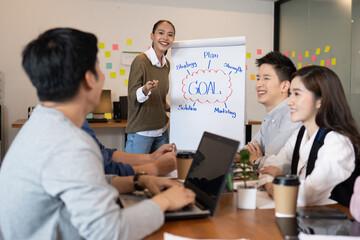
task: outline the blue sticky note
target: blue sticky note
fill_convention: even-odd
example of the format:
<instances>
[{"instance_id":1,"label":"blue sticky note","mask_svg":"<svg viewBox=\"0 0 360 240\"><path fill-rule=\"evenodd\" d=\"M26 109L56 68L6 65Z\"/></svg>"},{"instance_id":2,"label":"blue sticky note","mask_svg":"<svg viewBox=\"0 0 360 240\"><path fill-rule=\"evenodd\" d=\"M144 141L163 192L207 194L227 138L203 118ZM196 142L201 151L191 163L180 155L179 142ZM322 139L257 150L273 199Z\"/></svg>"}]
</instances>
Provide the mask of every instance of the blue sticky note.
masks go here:
<instances>
[{"instance_id":1,"label":"blue sticky note","mask_svg":"<svg viewBox=\"0 0 360 240\"><path fill-rule=\"evenodd\" d=\"M106 69L112 69L112 63L106 63Z\"/></svg>"}]
</instances>

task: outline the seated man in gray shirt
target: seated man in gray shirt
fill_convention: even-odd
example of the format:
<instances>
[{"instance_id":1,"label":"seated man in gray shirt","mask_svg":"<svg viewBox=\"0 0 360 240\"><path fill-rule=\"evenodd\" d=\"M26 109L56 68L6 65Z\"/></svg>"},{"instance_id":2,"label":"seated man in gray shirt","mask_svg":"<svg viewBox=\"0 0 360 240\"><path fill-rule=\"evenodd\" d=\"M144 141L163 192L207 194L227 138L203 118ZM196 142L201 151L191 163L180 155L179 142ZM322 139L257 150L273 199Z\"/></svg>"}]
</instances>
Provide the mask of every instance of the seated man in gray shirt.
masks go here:
<instances>
[{"instance_id":1,"label":"seated man in gray shirt","mask_svg":"<svg viewBox=\"0 0 360 240\"><path fill-rule=\"evenodd\" d=\"M258 98L258 102L264 105L267 113L265 118L262 123L259 130L254 137L252 141L246 145L250 152L250 162L257 164L259 169L263 167L267 157L278 153L293 132L301 126L301 122L294 123L290 121L290 109L287 104L287 100L289 93L291 75L297 70L289 58L279 52L270 52L263 57L255 61L258 67L257 81L255 87Z\"/></svg>"},{"instance_id":2,"label":"seated man in gray shirt","mask_svg":"<svg viewBox=\"0 0 360 240\"><path fill-rule=\"evenodd\" d=\"M141 239L155 231L164 223L164 211L178 209L194 202L195 194L190 190L172 180L159 178L152 176L142 176L135 174L135 177L105 176L103 162L99 147L89 134L80 129L87 114L95 109L99 102L104 80L97 58L97 39L95 35L68 28L59 28L47 31L26 46L23 52L23 66L32 83L36 88L40 103L35 109L30 118L20 130L7 152L1 167L0 178L0 238L5 239L120 239ZM120 193L130 192L141 188L146 188L156 196L127 209L121 209L116 202Z\"/></svg>"}]
</instances>

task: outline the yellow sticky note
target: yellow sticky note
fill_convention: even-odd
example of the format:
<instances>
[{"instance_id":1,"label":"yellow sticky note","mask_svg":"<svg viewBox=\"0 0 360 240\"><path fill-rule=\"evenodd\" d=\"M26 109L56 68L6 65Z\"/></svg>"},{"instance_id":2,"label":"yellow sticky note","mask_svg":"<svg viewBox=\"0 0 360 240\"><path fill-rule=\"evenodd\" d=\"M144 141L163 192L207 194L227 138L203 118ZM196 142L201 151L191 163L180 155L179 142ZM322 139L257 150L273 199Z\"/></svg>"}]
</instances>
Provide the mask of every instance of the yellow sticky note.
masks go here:
<instances>
[{"instance_id":1,"label":"yellow sticky note","mask_svg":"<svg viewBox=\"0 0 360 240\"><path fill-rule=\"evenodd\" d=\"M331 61L331 65L336 65L336 58L332 58Z\"/></svg>"},{"instance_id":2,"label":"yellow sticky note","mask_svg":"<svg viewBox=\"0 0 360 240\"><path fill-rule=\"evenodd\" d=\"M292 57L295 57L296 56L296 52L294 51L292 51Z\"/></svg>"},{"instance_id":3,"label":"yellow sticky note","mask_svg":"<svg viewBox=\"0 0 360 240\"><path fill-rule=\"evenodd\" d=\"M302 66L302 63L298 63L298 68L299 70Z\"/></svg>"},{"instance_id":4,"label":"yellow sticky note","mask_svg":"<svg viewBox=\"0 0 360 240\"><path fill-rule=\"evenodd\" d=\"M128 45L132 45L132 39L126 39L126 44Z\"/></svg>"},{"instance_id":5,"label":"yellow sticky note","mask_svg":"<svg viewBox=\"0 0 360 240\"><path fill-rule=\"evenodd\" d=\"M309 51L305 51L305 57L309 57Z\"/></svg>"},{"instance_id":6,"label":"yellow sticky note","mask_svg":"<svg viewBox=\"0 0 360 240\"><path fill-rule=\"evenodd\" d=\"M99 43L98 45L99 49L104 49L105 47L105 43Z\"/></svg>"},{"instance_id":7,"label":"yellow sticky note","mask_svg":"<svg viewBox=\"0 0 360 240\"><path fill-rule=\"evenodd\" d=\"M247 54L246 52L246 57L249 58L251 58L251 53L249 51Z\"/></svg>"},{"instance_id":8,"label":"yellow sticky note","mask_svg":"<svg viewBox=\"0 0 360 240\"><path fill-rule=\"evenodd\" d=\"M128 85L128 79L125 79L124 81L124 85Z\"/></svg>"},{"instance_id":9,"label":"yellow sticky note","mask_svg":"<svg viewBox=\"0 0 360 240\"><path fill-rule=\"evenodd\" d=\"M316 51L316 55L319 55L321 51L320 48L317 48Z\"/></svg>"},{"instance_id":10,"label":"yellow sticky note","mask_svg":"<svg viewBox=\"0 0 360 240\"><path fill-rule=\"evenodd\" d=\"M116 72L110 72L110 78L116 78Z\"/></svg>"},{"instance_id":11,"label":"yellow sticky note","mask_svg":"<svg viewBox=\"0 0 360 240\"><path fill-rule=\"evenodd\" d=\"M105 113L104 115L106 119L111 119L112 118L112 114L110 113Z\"/></svg>"},{"instance_id":12,"label":"yellow sticky note","mask_svg":"<svg viewBox=\"0 0 360 240\"><path fill-rule=\"evenodd\" d=\"M125 69L120 69L120 75L125 75Z\"/></svg>"},{"instance_id":13,"label":"yellow sticky note","mask_svg":"<svg viewBox=\"0 0 360 240\"><path fill-rule=\"evenodd\" d=\"M320 62L320 66L324 66L325 64L325 60L321 60Z\"/></svg>"},{"instance_id":14,"label":"yellow sticky note","mask_svg":"<svg viewBox=\"0 0 360 240\"><path fill-rule=\"evenodd\" d=\"M329 52L330 48L330 46L326 46L324 51L325 53Z\"/></svg>"},{"instance_id":15,"label":"yellow sticky note","mask_svg":"<svg viewBox=\"0 0 360 240\"><path fill-rule=\"evenodd\" d=\"M109 51L105 51L105 57L111 57L111 52Z\"/></svg>"},{"instance_id":16,"label":"yellow sticky note","mask_svg":"<svg viewBox=\"0 0 360 240\"><path fill-rule=\"evenodd\" d=\"M251 74L250 77L251 80L255 80L256 78L255 74Z\"/></svg>"}]
</instances>

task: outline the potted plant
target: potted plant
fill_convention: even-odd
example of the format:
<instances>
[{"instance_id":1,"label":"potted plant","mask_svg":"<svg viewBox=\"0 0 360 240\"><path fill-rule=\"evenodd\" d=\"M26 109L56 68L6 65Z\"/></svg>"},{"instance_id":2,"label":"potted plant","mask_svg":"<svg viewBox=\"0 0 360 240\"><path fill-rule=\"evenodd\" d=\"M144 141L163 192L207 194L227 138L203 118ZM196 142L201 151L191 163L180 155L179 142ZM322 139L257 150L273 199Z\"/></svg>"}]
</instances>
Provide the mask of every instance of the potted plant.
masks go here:
<instances>
[{"instance_id":1,"label":"potted plant","mask_svg":"<svg viewBox=\"0 0 360 240\"><path fill-rule=\"evenodd\" d=\"M237 189L238 204L238 208L243 209L256 209L256 198L257 188L253 186L248 186L246 182L252 179L257 179L258 176L254 169L255 166L249 162L250 152L246 149L242 149L239 153L240 157L233 166L233 178L243 181L243 186L239 185Z\"/></svg>"}]
</instances>

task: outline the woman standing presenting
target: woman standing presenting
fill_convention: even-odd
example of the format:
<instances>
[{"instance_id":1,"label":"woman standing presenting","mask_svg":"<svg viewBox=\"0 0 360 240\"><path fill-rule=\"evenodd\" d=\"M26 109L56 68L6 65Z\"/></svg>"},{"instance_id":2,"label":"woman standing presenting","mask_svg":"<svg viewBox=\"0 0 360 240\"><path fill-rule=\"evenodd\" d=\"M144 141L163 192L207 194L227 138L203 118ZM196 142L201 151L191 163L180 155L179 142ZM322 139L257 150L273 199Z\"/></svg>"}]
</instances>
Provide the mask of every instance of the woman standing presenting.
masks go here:
<instances>
[{"instance_id":1,"label":"woman standing presenting","mask_svg":"<svg viewBox=\"0 0 360 240\"><path fill-rule=\"evenodd\" d=\"M127 137L125 152L132 153L147 154L153 152L168 141L168 117L165 112L169 109L165 99L169 89L169 78L170 64L165 55L168 49L172 46L175 36L175 29L172 23L166 20L159 20L154 26L151 34L152 46L148 51L142 53L135 58L131 66L128 87L128 121L126 129Z\"/></svg>"}]
</instances>

